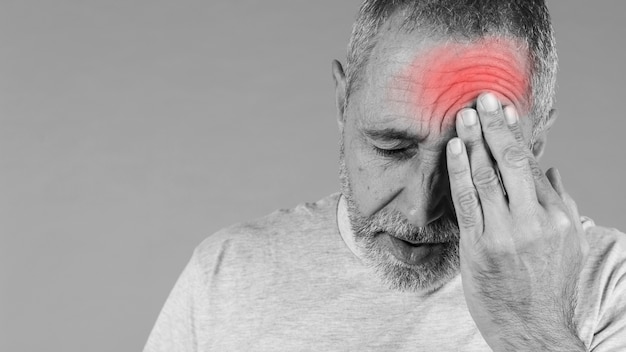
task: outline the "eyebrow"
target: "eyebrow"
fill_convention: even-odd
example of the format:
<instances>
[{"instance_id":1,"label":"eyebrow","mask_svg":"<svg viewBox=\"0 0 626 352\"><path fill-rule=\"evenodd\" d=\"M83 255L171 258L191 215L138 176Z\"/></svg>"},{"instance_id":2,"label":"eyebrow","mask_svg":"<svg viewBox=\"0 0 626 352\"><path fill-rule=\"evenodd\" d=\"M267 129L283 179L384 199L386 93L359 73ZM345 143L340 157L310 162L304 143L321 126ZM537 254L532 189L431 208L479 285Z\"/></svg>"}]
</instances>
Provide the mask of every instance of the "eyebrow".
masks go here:
<instances>
[{"instance_id":1,"label":"eyebrow","mask_svg":"<svg viewBox=\"0 0 626 352\"><path fill-rule=\"evenodd\" d=\"M383 129L364 129L363 132L366 136L372 139L379 140L421 140L421 138L415 134L409 132L405 130L401 130L390 128L385 128Z\"/></svg>"}]
</instances>

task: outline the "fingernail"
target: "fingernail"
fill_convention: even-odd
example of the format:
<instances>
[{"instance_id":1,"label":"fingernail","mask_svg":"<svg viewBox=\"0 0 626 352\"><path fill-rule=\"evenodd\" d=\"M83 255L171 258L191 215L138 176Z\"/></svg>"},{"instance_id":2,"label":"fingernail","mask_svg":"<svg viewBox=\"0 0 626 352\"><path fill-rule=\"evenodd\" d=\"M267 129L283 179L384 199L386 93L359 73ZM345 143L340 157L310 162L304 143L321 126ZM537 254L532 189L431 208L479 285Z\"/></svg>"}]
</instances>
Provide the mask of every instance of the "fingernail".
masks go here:
<instances>
[{"instance_id":1,"label":"fingernail","mask_svg":"<svg viewBox=\"0 0 626 352\"><path fill-rule=\"evenodd\" d=\"M513 107L509 106L507 106L504 110L504 116L506 121L508 125L513 125L518 122L518 116L516 111Z\"/></svg>"},{"instance_id":2,"label":"fingernail","mask_svg":"<svg viewBox=\"0 0 626 352\"><path fill-rule=\"evenodd\" d=\"M454 138L450 143L450 151L455 155L457 155L461 154L462 148L461 140L458 138Z\"/></svg>"},{"instance_id":3,"label":"fingernail","mask_svg":"<svg viewBox=\"0 0 626 352\"><path fill-rule=\"evenodd\" d=\"M484 111L491 112L497 111L499 108L499 103L497 99L494 94L488 93L483 95L480 99L481 104Z\"/></svg>"},{"instance_id":4,"label":"fingernail","mask_svg":"<svg viewBox=\"0 0 626 352\"><path fill-rule=\"evenodd\" d=\"M466 109L461 112L463 123L463 124L468 127L475 125L477 122L477 115L475 110L471 109Z\"/></svg>"}]
</instances>

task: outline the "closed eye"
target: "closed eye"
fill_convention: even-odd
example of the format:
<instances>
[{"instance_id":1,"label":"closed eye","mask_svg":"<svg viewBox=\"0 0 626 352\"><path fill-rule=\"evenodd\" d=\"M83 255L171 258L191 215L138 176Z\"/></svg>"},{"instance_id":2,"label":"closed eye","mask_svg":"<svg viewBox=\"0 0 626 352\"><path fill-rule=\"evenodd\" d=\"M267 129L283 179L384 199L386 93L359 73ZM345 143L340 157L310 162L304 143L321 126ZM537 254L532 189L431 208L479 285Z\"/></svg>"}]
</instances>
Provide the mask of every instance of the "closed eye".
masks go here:
<instances>
[{"instance_id":1,"label":"closed eye","mask_svg":"<svg viewBox=\"0 0 626 352\"><path fill-rule=\"evenodd\" d=\"M381 156L386 158L407 159L413 156L414 152L412 148L408 147L402 148L389 149L385 149L373 146L375 153Z\"/></svg>"}]
</instances>

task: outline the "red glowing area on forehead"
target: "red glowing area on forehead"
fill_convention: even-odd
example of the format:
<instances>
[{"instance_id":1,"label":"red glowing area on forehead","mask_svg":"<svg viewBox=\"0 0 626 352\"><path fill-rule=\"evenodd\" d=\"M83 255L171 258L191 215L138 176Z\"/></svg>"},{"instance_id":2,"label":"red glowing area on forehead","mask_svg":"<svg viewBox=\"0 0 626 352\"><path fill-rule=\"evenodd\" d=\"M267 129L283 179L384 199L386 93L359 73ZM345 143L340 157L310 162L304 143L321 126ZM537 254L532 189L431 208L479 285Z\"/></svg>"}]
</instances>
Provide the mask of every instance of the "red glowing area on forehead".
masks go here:
<instances>
[{"instance_id":1,"label":"red glowing area on forehead","mask_svg":"<svg viewBox=\"0 0 626 352\"><path fill-rule=\"evenodd\" d=\"M515 104L520 116L526 115L530 110L530 91L528 63L524 55L526 50L514 40L486 39L469 43L448 43L423 50L426 53L418 55L412 63L391 80L389 98L393 101L410 102L411 115L431 125L435 124L444 129L454 125L456 113L463 108L473 106L478 96L485 91L493 92L505 104Z\"/></svg>"}]
</instances>

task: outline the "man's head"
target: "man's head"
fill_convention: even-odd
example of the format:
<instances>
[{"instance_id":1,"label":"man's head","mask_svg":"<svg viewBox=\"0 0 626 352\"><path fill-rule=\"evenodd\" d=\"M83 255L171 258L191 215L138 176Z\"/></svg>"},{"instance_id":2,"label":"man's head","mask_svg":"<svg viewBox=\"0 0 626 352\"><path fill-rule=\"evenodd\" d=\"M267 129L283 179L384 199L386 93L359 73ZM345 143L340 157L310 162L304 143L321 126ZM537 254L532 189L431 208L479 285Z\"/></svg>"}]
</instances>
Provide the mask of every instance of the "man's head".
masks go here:
<instances>
[{"instance_id":1,"label":"man's head","mask_svg":"<svg viewBox=\"0 0 626 352\"><path fill-rule=\"evenodd\" d=\"M350 220L358 247L366 261L373 266L384 280L396 289L428 291L439 287L457 273L459 264L458 251L458 230L450 197L445 164L445 148L447 141L455 135L454 118L460 108L473 106L478 95L485 91L492 91L507 105L513 105L524 114L521 121L528 143L537 157L542 153L547 131L554 120L552 112L557 62L552 29L544 1L522 0L410 0L400 1L366 0L356 21L349 47L346 75L338 62L334 62L333 73L335 78L341 135L341 168L342 192L346 198Z\"/></svg>"}]
</instances>

